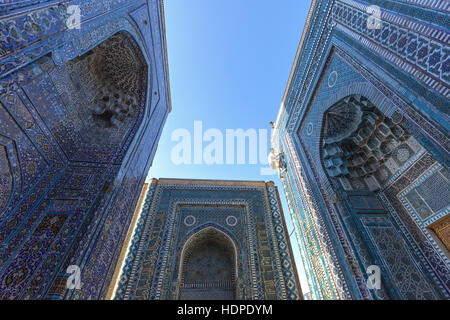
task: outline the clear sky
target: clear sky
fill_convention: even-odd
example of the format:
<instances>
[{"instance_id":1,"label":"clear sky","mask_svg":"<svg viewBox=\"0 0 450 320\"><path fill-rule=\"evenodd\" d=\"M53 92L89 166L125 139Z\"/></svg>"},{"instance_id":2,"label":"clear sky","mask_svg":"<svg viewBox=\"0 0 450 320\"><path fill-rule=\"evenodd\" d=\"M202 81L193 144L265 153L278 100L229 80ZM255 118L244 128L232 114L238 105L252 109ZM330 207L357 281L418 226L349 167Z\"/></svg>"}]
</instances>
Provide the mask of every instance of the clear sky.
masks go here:
<instances>
[{"instance_id":1,"label":"clear sky","mask_svg":"<svg viewBox=\"0 0 450 320\"><path fill-rule=\"evenodd\" d=\"M263 139L265 134L259 134L260 129L267 130L267 146L258 143L258 152L263 151L263 156L267 153L270 146L270 128L269 121L275 121L295 56L310 5L311 0L165 0L164 4L172 106L172 110L165 125L154 161L147 178L182 178L274 181L279 189L289 233L294 231L278 175L261 175L261 167L268 167L259 161L255 164L250 164L248 150L245 164L226 164L226 130L242 128L243 130L254 129L259 139ZM200 157L202 164L194 164L194 121L201 121L203 134L209 129L218 129L223 136L224 164L208 164ZM177 164L173 162L172 151L182 141L171 139L181 129L186 129L191 134L191 164ZM291 234L291 242L304 293L308 292L295 235ZM204 141L201 151L211 142Z\"/></svg>"}]
</instances>

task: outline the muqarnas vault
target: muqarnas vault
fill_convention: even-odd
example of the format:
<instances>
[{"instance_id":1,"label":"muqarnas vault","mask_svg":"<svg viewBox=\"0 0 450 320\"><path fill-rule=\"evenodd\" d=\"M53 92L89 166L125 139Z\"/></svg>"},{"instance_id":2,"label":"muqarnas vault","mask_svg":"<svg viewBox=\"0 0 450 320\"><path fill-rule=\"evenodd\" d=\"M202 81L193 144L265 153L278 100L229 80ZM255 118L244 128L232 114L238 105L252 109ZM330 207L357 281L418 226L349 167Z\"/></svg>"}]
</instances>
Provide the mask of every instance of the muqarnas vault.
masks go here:
<instances>
[{"instance_id":1,"label":"muqarnas vault","mask_svg":"<svg viewBox=\"0 0 450 320\"><path fill-rule=\"evenodd\" d=\"M450 199L449 166L450 30L450 5L449 1L405 0L389 1L313 0L309 14L272 136L272 145L277 152L282 152L285 167L281 171L283 186L298 238L312 299L450 299L450 293ZM379 288L366 285L371 265L380 267L381 282Z\"/></svg>"},{"instance_id":2,"label":"muqarnas vault","mask_svg":"<svg viewBox=\"0 0 450 320\"><path fill-rule=\"evenodd\" d=\"M105 298L140 192L155 152L161 131L170 109L167 62L162 2L154 0L142 1L105 0L63 1L3 1L0 5L0 299L101 299ZM81 286L75 290L67 290L68 266L75 266L80 270ZM79 24L72 24L72 19L78 20Z\"/></svg>"},{"instance_id":3,"label":"muqarnas vault","mask_svg":"<svg viewBox=\"0 0 450 320\"><path fill-rule=\"evenodd\" d=\"M145 196L140 215L132 234L130 243L125 245L122 253L125 257L123 264L116 266L117 285L111 288L111 296L115 299L186 299L190 300L211 299L272 299L295 300L302 297L288 237L285 232L286 228L277 189L272 182L200 180L152 179L149 185L145 186L142 197Z\"/></svg>"}]
</instances>

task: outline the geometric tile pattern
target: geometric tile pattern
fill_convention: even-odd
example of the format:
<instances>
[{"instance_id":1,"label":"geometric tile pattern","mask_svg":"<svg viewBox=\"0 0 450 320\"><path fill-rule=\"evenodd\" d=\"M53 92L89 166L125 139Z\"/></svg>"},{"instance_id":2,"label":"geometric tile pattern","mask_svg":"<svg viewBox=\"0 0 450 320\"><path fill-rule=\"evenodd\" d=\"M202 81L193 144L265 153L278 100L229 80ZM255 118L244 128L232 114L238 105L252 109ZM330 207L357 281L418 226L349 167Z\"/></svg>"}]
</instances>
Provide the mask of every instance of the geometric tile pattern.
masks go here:
<instances>
[{"instance_id":1,"label":"geometric tile pattern","mask_svg":"<svg viewBox=\"0 0 450 320\"><path fill-rule=\"evenodd\" d=\"M403 244L397 232L394 228L387 226L382 226L378 225L366 226L383 258L387 259L386 263L389 269L390 274L393 278L396 288L401 295L400 299L417 300L433 300L438 298L429 284L426 278L420 272L412 259L411 260L410 254Z\"/></svg>"},{"instance_id":2,"label":"geometric tile pattern","mask_svg":"<svg viewBox=\"0 0 450 320\"><path fill-rule=\"evenodd\" d=\"M429 224L446 215L445 210L443 210L423 221L409 203L404 196L406 190L411 190L425 181L437 171L442 168L429 153L425 153L405 170L402 174L389 185L378 195L389 211L393 220L398 227L401 235L405 238L406 242L410 247L418 263L425 271L428 277L434 280L430 283L439 290L445 298L450 284L450 262L445 251L436 241L429 229ZM426 202L431 200L424 199ZM445 188L445 184L441 187Z\"/></svg>"},{"instance_id":3,"label":"geometric tile pattern","mask_svg":"<svg viewBox=\"0 0 450 320\"><path fill-rule=\"evenodd\" d=\"M168 93L163 12L160 1L98 0L74 1L10 1L0 4L0 257L0 299L101 299L105 297L128 229L139 194L156 149L162 127L169 112L170 104ZM111 85L107 79L115 79L124 104L130 99L127 117L113 112L94 112L99 88ZM81 5L81 29L69 29L66 24L68 16L67 9L72 4ZM67 269L71 265L79 266L81 273L81 289L66 289ZM92 56L96 59L97 69L89 67ZM103 64L111 65L111 59L115 61L114 69ZM108 50L112 40L115 50Z\"/></svg>"},{"instance_id":4,"label":"geometric tile pattern","mask_svg":"<svg viewBox=\"0 0 450 320\"><path fill-rule=\"evenodd\" d=\"M367 29L367 20L369 16L366 12L368 6L352 0L337 1L333 9L333 19L365 37L364 44L375 50L382 56L391 61L404 71L409 73L432 88L448 98L450 97L450 47L449 43L450 35L446 32L417 21L384 11L381 17L381 29Z\"/></svg>"},{"instance_id":5,"label":"geometric tile pattern","mask_svg":"<svg viewBox=\"0 0 450 320\"><path fill-rule=\"evenodd\" d=\"M448 256L442 241L446 236L446 224L442 223L439 237L432 225L448 217L448 153L450 149L450 139L448 133L448 99L450 95L450 56L448 23L449 1L408 0L394 1L313 0L272 136L272 146L285 156L287 170L282 173L282 182L299 243L302 259L313 299L450 299L450 273ZM323 165L321 149L326 124L323 113L341 100L351 96L365 97L385 119L403 118L401 128L407 135L399 139L397 147L374 174L379 186L367 179L363 182L377 187L363 190L344 179L340 179L340 185L333 183ZM374 292L366 287L366 267L378 263L383 271L383 291ZM329 147L327 151L327 168L334 174L338 167L343 171L339 156L345 162L349 150ZM379 29L367 29L368 7L375 4L380 7L381 24ZM344 129L350 122L335 123ZM368 228L365 224L366 219L372 219Z\"/></svg>"},{"instance_id":6,"label":"geometric tile pattern","mask_svg":"<svg viewBox=\"0 0 450 320\"><path fill-rule=\"evenodd\" d=\"M280 255L281 259L280 263L282 267L284 278L288 280L285 285L286 289L286 298L290 300L298 299L297 285L295 280L295 276L291 273L296 271L292 267L292 262L286 238L285 232L283 232L284 227L280 210L278 199L278 193L275 188L271 186L272 187L268 187L269 198L269 202L270 202L275 231L276 231Z\"/></svg>"},{"instance_id":7,"label":"geometric tile pattern","mask_svg":"<svg viewBox=\"0 0 450 320\"><path fill-rule=\"evenodd\" d=\"M418 179L398 195L406 208L415 215L416 219L421 223L422 221L427 225L439 219L449 213L450 209L448 204L448 200L450 197L450 188L448 174L447 170L437 163Z\"/></svg>"},{"instance_id":8,"label":"geometric tile pattern","mask_svg":"<svg viewBox=\"0 0 450 320\"><path fill-rule=\"evenodd\" d=\"M270 299L295 300L301 297L300 288L297 280L295 267L292 263L290 247L285 232L285 227L279 206L277 190L272 183L236 181L152 179L144 206L129 247L115 291L114 299L137 299L141 300L154 299L177 299L181 297L202 298L206 295L211 299L221 299L225 296L229 297L231 287L236 292L232 295L238 299ZM212 276L213 269L209 258L205 260L199 250L203 248L212 252L210 257L217 255L217 259L227 260L228 253L222 258L221 248L228 248L226 252L234 252L236 270L232 272L232 282L223 280L209 284L207 289L202 283L209 280L205 278L201 283L196 284L184 283L198 276L185 273L183 267L186 263L193 264L192 260L186 260L184 253L189 257L195 251L199 263L190 269L196 269L200 280L203 273ZM211 237L206 243L224 243L216 247L205 247L202 238ZM231 272L228 268L219 272Z\"/></svg>"}]
</instances>

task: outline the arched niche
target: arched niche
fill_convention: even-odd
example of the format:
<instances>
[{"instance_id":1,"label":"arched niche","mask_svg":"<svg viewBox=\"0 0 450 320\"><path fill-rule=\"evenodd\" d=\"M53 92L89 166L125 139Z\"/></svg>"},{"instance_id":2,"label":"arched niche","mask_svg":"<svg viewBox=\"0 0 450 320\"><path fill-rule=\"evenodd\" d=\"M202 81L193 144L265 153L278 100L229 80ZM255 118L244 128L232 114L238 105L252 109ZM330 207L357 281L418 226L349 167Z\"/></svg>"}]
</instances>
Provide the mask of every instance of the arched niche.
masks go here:
<instances>
[{"instance_id":1,"label":"arched niche","mask_svg":"<svg viewBox=\"0 0 450 320\"><path fill-rule=\"evenodd\" d=\"M439 270L434 275L433 284L423 272L429 267L423 258L417 258L416 254L422 254L416 247L426 242L427 247L434 246L435 253L445 256L448 252L448 235L442 226L448 219L448 212L450 193L448 186L448 170L432 157L414 136L409 133L407 120L398 112L393 112L389 117L379 110L375 104L363 95L355 94L342 98L324 111L319 146L321 164L335 197L334 204L348 228L353 230L351 236L353 242L359 246L362 242L372 257L364 257L368 262L379 264L384 268L382 278L392 298L421 299L434 299L440 297L439 289L435 283L439 283ZM438 224L427 226L437 219ZM358 232L351 226L355 222Z\"/></svg>"},{"instance_id":2,"label":"arched niche","mask_svg":"<svg viewBox=\"0 0 450 320\"><path fill-rule=\"evenodd\" d=\"M178 298L190 300L211 300L236 299L236 295L237 289L236 280L238 276L237 265L237 249L235 244L229 236L221 231L213 227L208 227L192 235L184 244L180 258L180 265L178 279Z\"/></svg>"},{"instance_id":3,"label":"arched niche","mask_svg":"<svg viewBox=\"0 0 450 320\"><path fill-rule=\"evenodd\" d=\"M357 191L378 192L392 176L416 154L424 151L419 142L403 128L404 118L398 113L394 113L390 118L381 113L366 97L359 95L352 95L344 98L329 108L324 114L320 150L320 154L323 166L335 189L340 189L348 192Z\"/></svg>"},{"instance_id":4,"label":"arched niche","mask_svg":"<svg viewBox=\"0 0 450 320\"><path fill-rule=\"evenodd\" d=\"M39 66L51 76L62 102L62 110L57 110L52 116L56 122L48 125L54 128L58 139L63 141L62 145L68 155L70 160L104 162L110 161L112 157L117 156L116 163L122 158L131 142L143 118L146 105L148 81L148 66L140 47L132 35L126 31L119 31L82 55L66 61L60 66L56 65L50 56L43 57L38 62Z\"/></svg>"},{"instance_id":5,"label":"arched niche","mask_svg":"<svg viewBox=\"0 0 450 320\"><path fill-rule=\"evenodd\" d=\"M148 76L148 66L142 50L135 37L129 31L118 31L80 56L57 63L51 53L36 61L42 73L39 79L45 79L44 93L41 98L38 88L33 84L26 88L27 94L41 116L44 123L68 159L71 174L65 185L56 184L50 192L58 193L69 192L76 200L73 205L69 204L64 209L73 211L79 203L90 204L79 211L84 218L73 230L76 236L74 240L75 245L66 250L64 263L69 265L69 260L81 252L92 252L98 248L92 246L86 249L80 249L79 244L89 242L100 222L95 219L97 212L101 212L104 216L113 214L125 217L128 213L128 204L118 203L125 192L124 185L132 190L137 184L116 184L119 167L123 168L123 159L132 142L136 140L136 133L144 118L149 81ZM58 276L49 290L53 296L70 297L76 293L59 284L65 278ZM105 235L112 250L120 241L120 237L109 233ZM98 266L94 261L85 268L80 264L81 269L88 274ZM80 173L73 163L84 162L85 171ZM104 201L110 198L117 188L115 201ZM105 176L103 166L109 172ZM119 228L127 228L126 223ZM60 270L66 270L66 265Z\"/></svg>"}]
</instances>

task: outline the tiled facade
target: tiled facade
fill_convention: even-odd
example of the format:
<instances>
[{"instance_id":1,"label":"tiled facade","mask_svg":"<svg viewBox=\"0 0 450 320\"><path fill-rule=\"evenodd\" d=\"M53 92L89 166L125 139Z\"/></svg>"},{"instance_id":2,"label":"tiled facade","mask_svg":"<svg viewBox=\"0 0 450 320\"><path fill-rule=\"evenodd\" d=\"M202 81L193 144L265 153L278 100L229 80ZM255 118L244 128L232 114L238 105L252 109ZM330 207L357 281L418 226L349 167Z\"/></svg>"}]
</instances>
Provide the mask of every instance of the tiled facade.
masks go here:
<instances>
[{"instance_id":1,"label":"tiled facade","mask_svg":"<svg viewBox=\"0 0 450 320\"><path fill-rule=\"evenodd\" d=\"M198 180L154 179L149 184L142 210L129 244L125 244L126 253L124 262L119 267L118 279L112 295L114 299L240 299L271 299L294 300L302 298L295 266L280 205L277 189L272 182Z\"/></svg>"},{"instance_id":2,"label":"tiled facade","mask_svg":"<svg viewBox=\"0 0 450 320\"><path fill-rule=\"evenodd\" d=\"M33 1L1 1L0 9L0 299L100 299L105 298L142 186L155 152L161 131L170 109L170 100L162 2L154 0ZM68 269L71 264L81 269L81 289L67 290ZM81 15L79 27L68 23L73 13L73 6L78 6Z\"/></svg>"},{"instance_id":3,"label":"tiled facade","mask_svg":"<svg viewBox=\"0 0 450 320\"><path fill-rule=\"evenodd\" d=\"M277 119L272 140L272 146L283 154L287 170L281 174L283 185L299 243L312 299L450 299L450 268L448 240L449 186L449 149L450 47L450 5L448 1L393 1L313 0L309 15ZM367 267L377 265L381 270L382 287L377 290L367 287ZM376 28L368 27L369 16L373 16L374 5L379 7L380 23Z\"/></svg>"}]
</instances>

